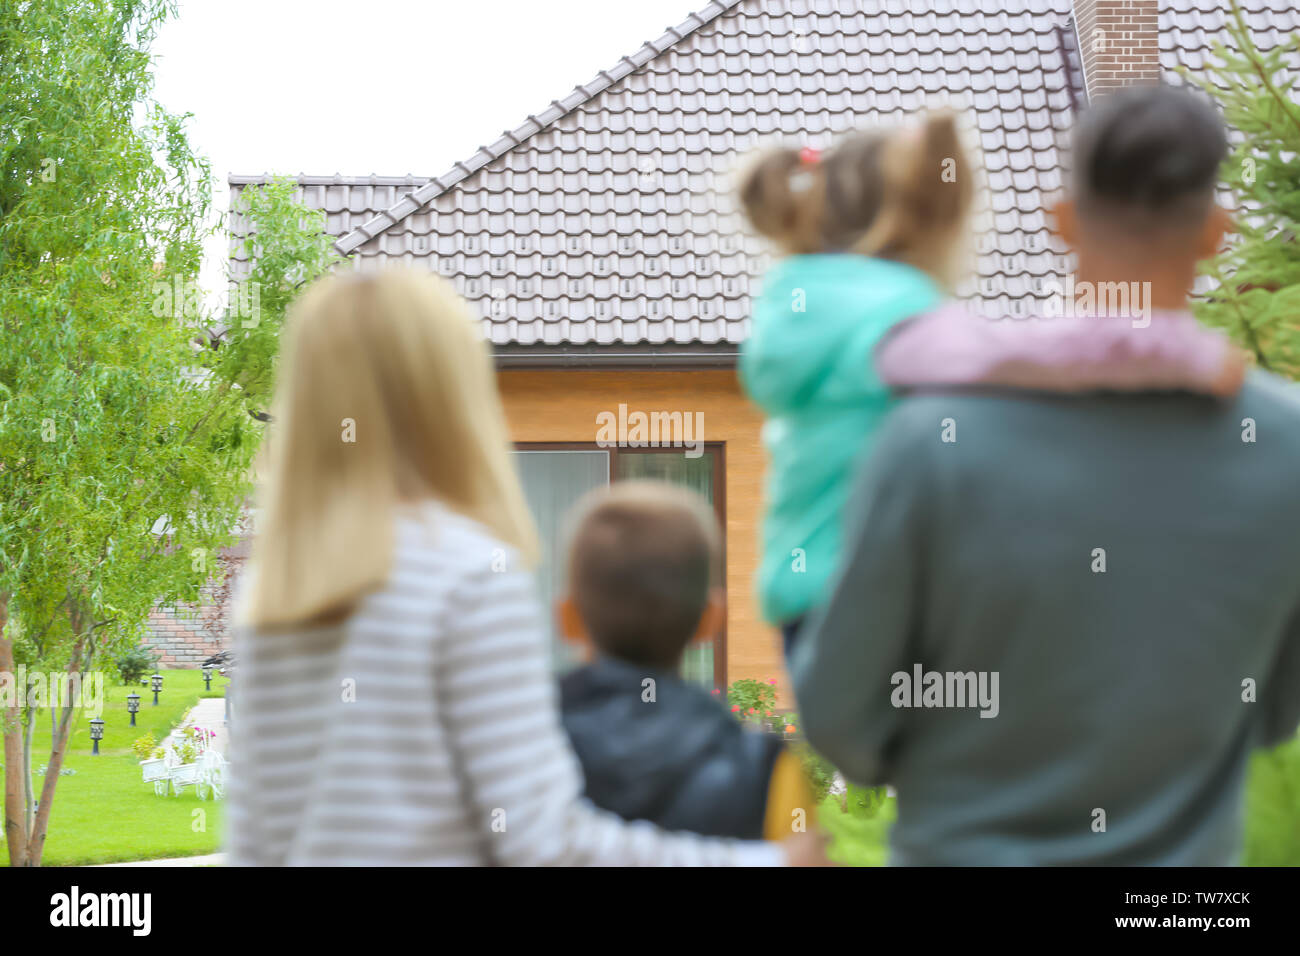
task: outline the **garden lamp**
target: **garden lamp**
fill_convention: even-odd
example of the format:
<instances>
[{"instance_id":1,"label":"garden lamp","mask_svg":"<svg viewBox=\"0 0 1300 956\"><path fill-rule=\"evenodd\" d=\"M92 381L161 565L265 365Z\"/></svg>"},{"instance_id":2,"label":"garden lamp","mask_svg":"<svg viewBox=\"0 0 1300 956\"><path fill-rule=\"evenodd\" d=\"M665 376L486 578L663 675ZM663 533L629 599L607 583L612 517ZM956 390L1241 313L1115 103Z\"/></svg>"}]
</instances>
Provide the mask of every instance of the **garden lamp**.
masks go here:
<instances>
[{"instance_id":1,"label":"garden lamp","mask_svg":"<svg viewBox=\"0 0 1300 956\"><path fill-rule=\"evenodd\" d=\"M100 718L94 718L90 720L90 734L93 744L92 755L99 755L99 742L103 736L104 721Z\"/></svg>"},{"instance_id":2,"label":"garden lamp","mask_svg":"<svg viewBox=\"0 0 1300 956\"><path fill-rule=\"evenodd\" d=\"M210 690L210 683L212 676L212 670L213 668L211 664L204 664L201 669L203 674L203 678L205 682L205 690Z\"/></svg>"},{"instance_id":3,"label":"garden lamp","mask_svg":"<svg viewBox=\"0 0 1300 956\"><path fill-rule=\"evenodd\" d=\"M127 708L130 715L130 726L136 726L136 716L139 710L140 704L140 695L133 692L127 696Z\"/></svg>"},{"instance_id":4,"label":"garden lamp","mask_svg":"<svg viewBox=\"0 0 1300 956\"><path fill-rule=\"evenodd\" d=\"M155 707L158 703L158 695L162 688L163 678L161 674L155 673L150 678L152 693L153 691L153 704Z\"/></svg>"}]
</instances>

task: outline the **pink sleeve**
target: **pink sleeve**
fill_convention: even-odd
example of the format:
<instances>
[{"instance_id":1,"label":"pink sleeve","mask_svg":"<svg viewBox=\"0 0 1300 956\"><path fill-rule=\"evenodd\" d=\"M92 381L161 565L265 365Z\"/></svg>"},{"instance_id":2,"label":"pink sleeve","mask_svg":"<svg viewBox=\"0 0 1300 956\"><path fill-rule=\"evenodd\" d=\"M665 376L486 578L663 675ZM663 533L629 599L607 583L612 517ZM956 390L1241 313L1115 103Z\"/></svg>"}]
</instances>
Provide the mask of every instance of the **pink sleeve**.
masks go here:
<instances>
[{"instance_id":1,"label":"pink sleeve","mask_svg":"<svg viewBox=\"0 0 1300 956\"><path fill-rule=\"evenodd\" d=\"M1049 318L989 320L971 314L962 305L951 305L898 327L875 351L876 371L883 382L895 387L991 385L1055 391L1184 389L1208 393L1223 371L1232 347L1226 336L1200 326L1188 313L1166 313L1152 316L1149 324L1137 328L1128 318Z\"/></svg>"}]
</instances>

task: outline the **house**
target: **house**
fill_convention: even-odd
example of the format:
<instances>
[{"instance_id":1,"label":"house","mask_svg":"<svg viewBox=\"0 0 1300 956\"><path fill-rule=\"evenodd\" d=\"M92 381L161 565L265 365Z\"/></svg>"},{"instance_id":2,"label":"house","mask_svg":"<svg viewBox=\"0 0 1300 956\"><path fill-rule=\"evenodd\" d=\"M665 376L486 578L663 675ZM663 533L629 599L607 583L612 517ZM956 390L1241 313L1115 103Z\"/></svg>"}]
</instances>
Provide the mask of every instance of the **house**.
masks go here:
<instances>
[{"instance_id":1,"label":"house","mask_svg":"<svg viewBox=\"0 0 1300 956\"><path fill-rule=\"evenodd\" d=\"M360 269L401 262L447 276L480 316L499 365L500 383L526 489L548 550L540 581L545 596L555 593L559 521L573 501L592 486L647 474L691 485L711 500L725 528L726 634L691 653L687 671L708 683L780 674L779 642L758 617L753 594L764 467L759 416L738 390L734 363L748 330L750 292L769 259L761 242L746 235L730 198L729 173L739 155L771 137L822 147L855 126L890 121L937 101L960 106L972 120L988 186L979 222L977 275L963 292L979 310L996 315L1026 315L1043 289L1072 267L1050 236L1046 207L1062 183L1061 134L1087 99L1129 82L1173 81L1177 64L1200 68L1221 31L1230 0L940 0L924 5L900 0L717 0L516 126L436 178L297 176L304 201L325 211L337 248ZM1266 49L1300 27L1294 0L1243 0L1249 22ZM232 192L267 181L265 176L231 176ZM657 434L633 431L640 414L662 426Z\"/></svg>"}]
</instances>

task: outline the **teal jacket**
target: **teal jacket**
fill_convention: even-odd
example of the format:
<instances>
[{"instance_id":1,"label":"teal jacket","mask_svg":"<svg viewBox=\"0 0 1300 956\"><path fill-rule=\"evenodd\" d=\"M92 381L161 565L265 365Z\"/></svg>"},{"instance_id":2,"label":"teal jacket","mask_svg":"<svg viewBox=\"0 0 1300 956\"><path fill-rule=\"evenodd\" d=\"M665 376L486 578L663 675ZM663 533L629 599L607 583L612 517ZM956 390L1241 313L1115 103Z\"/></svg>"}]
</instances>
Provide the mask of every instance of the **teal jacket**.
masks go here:
<instances>
[{"instance_id":1,"label":"teal jacket","mask_svg":"<svg viewBox=\"0 0 1300 956\"><path fill-rule=\"evenodd\" d=\"M842 547L842 516L856 469L877 426L893 403L888 388L876 376L871 358L875 345L896 323L934 308L943 300L939 287L925 274L907 265L850 254L801 255L782 260L768 272L755 303L751 333L742 350L738 369L744 390L767 415L762 437L769 456L758 590L764 618L777 625L802 616L823 596Z\"/></svg>"}]
</instances>

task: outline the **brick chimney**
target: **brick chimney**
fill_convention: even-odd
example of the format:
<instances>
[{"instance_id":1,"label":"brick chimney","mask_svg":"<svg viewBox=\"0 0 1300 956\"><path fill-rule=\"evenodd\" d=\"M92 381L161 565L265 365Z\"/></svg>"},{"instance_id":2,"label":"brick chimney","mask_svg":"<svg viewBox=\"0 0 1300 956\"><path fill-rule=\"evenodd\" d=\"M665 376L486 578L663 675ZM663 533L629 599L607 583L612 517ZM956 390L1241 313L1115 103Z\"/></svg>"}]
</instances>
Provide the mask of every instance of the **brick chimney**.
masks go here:
<instances>
[{"instance_id":1,"label":"brick chimney","mask_svg":"<svg viewBox=\"0 0 1300 956\"><path fill-rule=\"evenodd\" d=\"M1087 96L1091 100L1124 86L1159 82L1158 0L1074 0L1075 23L1084 71Z\"/></svg>"}]
</instances>

